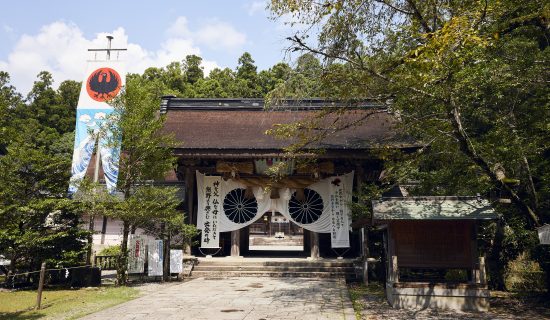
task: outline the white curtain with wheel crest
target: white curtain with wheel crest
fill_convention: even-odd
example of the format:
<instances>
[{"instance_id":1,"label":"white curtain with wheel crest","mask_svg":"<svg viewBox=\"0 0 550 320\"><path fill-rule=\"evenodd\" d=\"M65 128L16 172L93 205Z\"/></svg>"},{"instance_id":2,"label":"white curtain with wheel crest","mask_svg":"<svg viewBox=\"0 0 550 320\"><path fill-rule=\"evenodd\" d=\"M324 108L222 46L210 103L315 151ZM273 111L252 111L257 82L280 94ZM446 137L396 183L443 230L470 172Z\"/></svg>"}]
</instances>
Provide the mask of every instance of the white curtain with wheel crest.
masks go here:
<instances>
[{"instance_id":1,"label":"white curtain with wheel crest","mask_svg":"<svg viewBox=\"0 0 550 320\"><path fill-rule=\"evenodd\" d=\"M351 211L349 207L351 200L353 181L353 172L321 180L305 188L303 197L297 197L296 191L288 188L279 190L280 199L271 199L269 194L263 188L257 187L253 188L253 196L246 196L246 186L239 182L231 179L225 180L218 176L206 176L197 171L198 208L197 227L202 231L201 248L219 248L219 233L237 230L247 226L258 220L265 213L269 211L276 211L303 228L314 232L331 234L331 244L333 248L349 248L349 235L351 219Z\"/></svg>"},{"instance_id":2,"label":"white curtain with wheel crest","mask_svg":"<svg viewBox=\"0 0 550 320\"><path fill-rule=\"evenodd\" d=\"M196 173L198 196L198 206L197 225L198 229L202 230L201 243L201 248L219 248L219 233L237 230L247 226L258 220L265 212L269 211L271 204L271 200L268 193L267 195L262 188L258 187L253 188L253 193L252 197L246 197L246 186L239 182L231 179L225 180L218 176L206 176L197 171Z\"/></svg>"},{"instance_id":3,"label":"white curtain with wheel crest","mask_svg":"<svg viewBox=\"0 0 550 320\"><path fill-rule=\"evenodd\" d=\"M352 200L353 181L354 171L344 175L327 178L319 181L305 188L303 197L298 197L295 190L291 189L284 189L279 192L280 198L273 201L273 208L284 216L306 230L321 233L331 233L331 244L332 248L347 248L350 246L349 241L349 235L351 219L351 212L349 205Z\"/></svg>"}]
</instances>

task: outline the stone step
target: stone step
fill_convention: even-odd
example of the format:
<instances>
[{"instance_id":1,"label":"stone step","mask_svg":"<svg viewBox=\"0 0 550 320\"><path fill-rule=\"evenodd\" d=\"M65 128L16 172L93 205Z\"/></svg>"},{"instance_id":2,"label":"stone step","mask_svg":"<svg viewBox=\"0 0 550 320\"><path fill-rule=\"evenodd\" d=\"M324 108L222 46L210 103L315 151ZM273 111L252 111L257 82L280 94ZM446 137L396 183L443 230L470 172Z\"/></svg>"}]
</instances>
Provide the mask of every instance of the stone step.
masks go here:
<instances>
[{"instance_id":1,"label":"stone step","mask_svg":"<svg viewBox=\"0 0 550 320\"><path fill-rule=\"evenodd\" d=\"M293 267L353 267L353 261L348 260L338 261L334 260L328 261L304 261L306 260L298 261L257 261L233 259L232 260L218 259L199 259L197 266L218 266L222 265L225 266L270 266Z\"/></svg>"},{"instance_id":2,"label":"stone step","mask_svg":"<svg viewBox=\"0 0 550 320\"><path fill-rule=\"evenodd\" d=\"M343 272L298 272L278 271L280 272L273 271L269 272L247 271L214 271L197 271L193 270L191 277L194 278L217 278L240 277L289 277L312 278L338 278L355 279L356 275L354 274Z\"/></svg>"},{"instance_id":3,"label":"stone step","mask_svg":"<svg viewBox=\"0 0 550 320\"><path fill-rule=\"evenodd\" d=\"M270 271L289 272L348 272L352 273L355 272L355 268L352 266L339 266L335 267L313 266L273 266L251 265L207 265L199 264L194 267L195 272L196 271L257 271L266 272Z\"/></svg>"}]
</instances>

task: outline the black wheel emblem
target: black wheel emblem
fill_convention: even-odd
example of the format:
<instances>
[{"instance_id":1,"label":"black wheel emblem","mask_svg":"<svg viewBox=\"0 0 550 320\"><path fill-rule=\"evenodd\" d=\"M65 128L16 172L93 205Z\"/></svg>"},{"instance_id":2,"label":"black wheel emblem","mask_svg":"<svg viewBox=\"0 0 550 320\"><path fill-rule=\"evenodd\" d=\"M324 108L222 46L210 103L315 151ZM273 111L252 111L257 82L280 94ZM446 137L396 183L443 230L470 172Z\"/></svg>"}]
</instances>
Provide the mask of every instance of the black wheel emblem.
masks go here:
<instances>
[{"instance_id":1,"label":"black wheel emblem","mask_svg":"<svg viewBox=\"0 0 550 320\"><path fill-rule=\"evenodd\" d=\"M245 189L237 188L228 193L224 199L223 206L226 216L232 221L240 224L248 222L256 216L258 208L257 202L254 198L250 199L245 198Z\"/></svg>"},{"instance_id":2,"label":"black wheel emblem","mask_svg":"<svg viewBox=\"0 0 550 320\"><path fill-rule=\"evenodd\" d=\"M303 201L298 200L296 197L296 193L293 194L289 202L289 212L292 218L297 222L303 224L309 224L314 222L318 220L322 213L324 208L322 199L320 195L316 191L305 188L304 193L305 197Z\"/></svg>"}]
</instances>

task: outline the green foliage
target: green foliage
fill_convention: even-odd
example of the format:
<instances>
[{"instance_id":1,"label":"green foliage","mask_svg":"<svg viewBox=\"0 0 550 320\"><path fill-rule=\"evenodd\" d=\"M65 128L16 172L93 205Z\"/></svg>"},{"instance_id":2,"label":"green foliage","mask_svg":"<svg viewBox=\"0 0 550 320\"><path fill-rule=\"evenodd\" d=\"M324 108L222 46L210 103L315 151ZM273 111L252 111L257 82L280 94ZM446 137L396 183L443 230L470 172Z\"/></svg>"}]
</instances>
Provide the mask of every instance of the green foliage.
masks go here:
<instances>
[{"instance_id":1,"label":"green foliage","mask_svg":"<svg viewBox=\"0 0 550 320\"><path fill-rule=\"evenodd\" d=\"M202 58L195 55L189 55L181 62L174 62L162 68L153 67L146 69L142 75L132 74L130 78L139 78L156 87L156 96L173 95L185 98L265 98L271 91L277 90L276 98L298 98L319 96L319 85L318 78L320 77L321 67L318 59L312 55L307 54L298 58L294 70L286 63L281 62L266 70L258 71L252 56L246 52L238 59L238 64L235 70L214 68L206 78L201 64Z\"/></svg>"},{"instance_id":2,"label":"green foliage","mask_svg":"<svg viewBox=\"0 0 550 320\"><path fill-rule=\"evenodd\" d=\"M179 231L181 235L183 245L188 245L190 246L198 244L198 241L195 240L196 238L200 233L200 232L195 225L191 224L180 224L179 227Z\"/></svg>"},{"instance_id":3,"label":"green foliage","mask_svg":"<svg viewBox=\"0 0 550 320\"><path fill-rule=\"evenodd\" d=\"M121 254L121 250L120 245L112 245L114 246L109 246L102 249L97 255L104 256L118 256Z\"/></svg>"},{"instance_id":4,"label":"green foliage","mask_svg":"<svg viewBox=\"0 0 550 320\"><path fill-rule=\"evenodd\" d=\"M124 197L121 201L115 202L106 214L123 221L123 239L121 247L121 255L118 263L117 278L119 284L126 284L127 280L126 268L128 255L127 244L130 227L135 228L152 223L162 223L162 219L167 219L175 214L178 201L175 195L175 190L171 190L150 186L152 180L162 180L167 172L173 168L175 161L171 148L175 145L173 137L161 133L164 123L164 116L159 114L158 109L160 102L158 93L161 88L158 82L145 80L137 76L127 77L126 88L112 101L115 111L112 116L108 119L106 127L112 134L109 140L110 145L115 146L121 143L123 153L120 160L118 181L117 188L123 193ZM169 68L178 73L177 63L173 63Z\"/></svg>"},{"instance_id":5,"label":"green foliage","mask_svg":"<svg viewBox=\"0 0 550 320\"><path fill-rule=\"evenodd\" d=\"M509 262L506 268L505 279L505 284L507 289L514 292L543 292L545 289L545 273L537 262L532 260L528 254L524 252L515 259Z\"/></svg>"},{"instance_id":6,"label":"green foliage","mask_svg":"<svg viewBox=\"0 0 550 320\"><path fill-rule=\"evenodd\" d=\"M513 206L496 206L511 231L500 235L496 232L491 264L504 265L524 250L534 250L537 244L533 226L550 221L550 139L548 86L550 49L549 6L545 1L383 1L313 1L271 0L271 9L275 16L292 17L292 21L307 25L290 38L291 50L312 53L324 60L321 81L322 95L345 101L351 98L373 98L382 102L391 102L391 109L401 121L398 129L424 147L413 153L397 154L381 157L385 162L385 176L389 183L415 181L417 186L412 192L417 195L471 195L478 193L493 199L506 198L512 200ZM288 136L296 136L308 131L308 125L288 130L281 130ZM543 262L549 250L537 249L537 259Z\"/></svg>"},{"instance_id":7,"label":"green foliage","mask_svg":"<svg viewBox=\"0 0 550 320\"><path fill-rule=\"evenodd\" d=\"M46 72L42 72L29 94L29 100L26 104L9 83L9 76L3 71L0 75L0 105L5 113L0 122L2 126L0 132L5 155L0 157L0 251L13 261L10 267L11 272L39 269L41 262L45 261L51 266L67 266L81 263L85 248L83 240L88 236L88 232L80 229L80 207L66 199L74 135L68 132L74 124L74 104L71 109L65 110L74 100L73 90L78 86L71 82L64 82L58 91L53 90L51 75ZM72 118L69 125L68 117Z\"/></svg>"}]
</instances>

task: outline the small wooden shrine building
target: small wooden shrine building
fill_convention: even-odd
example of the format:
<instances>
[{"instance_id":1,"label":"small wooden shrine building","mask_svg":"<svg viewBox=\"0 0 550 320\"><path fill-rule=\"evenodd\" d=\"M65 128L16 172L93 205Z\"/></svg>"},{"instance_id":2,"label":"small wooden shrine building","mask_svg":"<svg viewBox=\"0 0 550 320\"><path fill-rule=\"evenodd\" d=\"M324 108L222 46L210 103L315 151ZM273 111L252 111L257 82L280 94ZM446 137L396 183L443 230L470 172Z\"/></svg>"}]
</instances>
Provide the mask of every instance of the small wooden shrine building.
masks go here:
<instances>
[{"instance_id":1,"label":"small wooden shrine building","mask_svg":"<svg viewBox=\"0 0 550 320\"><path fill-rule=\"evenodd\" d=\"M485 259L479 256L477 248L477 229L479 221L498 218L488 201L477 197L391 197L373 201L373 224L385 229L384 240L387 273L386 290L388 301L393 307L420 308L429 307L460 310L487 310L489 305L489 292L486 286Z\"/></svg>"}]
</instances>

